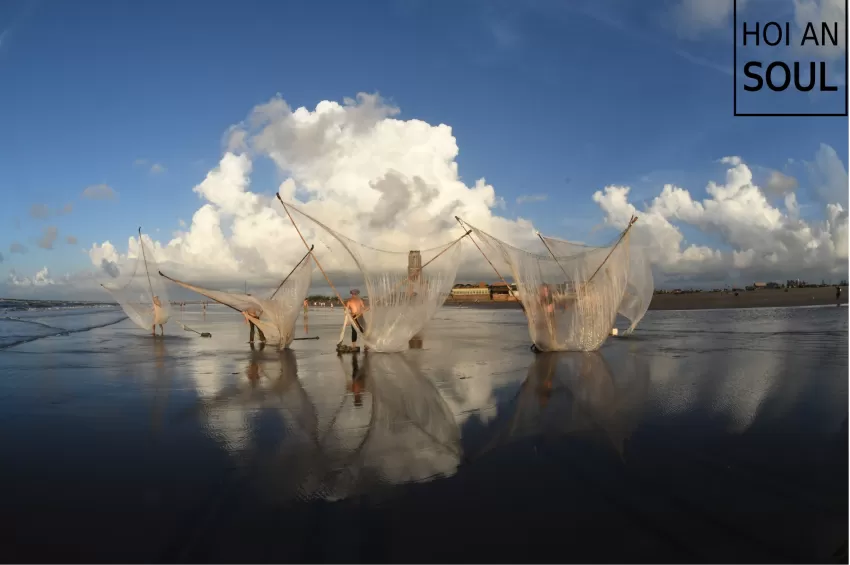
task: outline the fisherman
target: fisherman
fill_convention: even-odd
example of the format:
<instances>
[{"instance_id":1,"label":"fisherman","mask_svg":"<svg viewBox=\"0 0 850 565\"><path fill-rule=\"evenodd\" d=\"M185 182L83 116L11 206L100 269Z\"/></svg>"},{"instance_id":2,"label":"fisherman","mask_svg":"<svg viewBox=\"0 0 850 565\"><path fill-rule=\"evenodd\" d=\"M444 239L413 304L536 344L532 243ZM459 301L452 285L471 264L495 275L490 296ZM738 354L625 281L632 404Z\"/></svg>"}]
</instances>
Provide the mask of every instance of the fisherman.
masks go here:
<instances>
[{"instance_id":1,"label":"fisherman","mask_svg":"<svg viewBox=\"0 0 850 565\"><path fill-rule=\"evenodd\" d=\"M161 302L158 296L153 296L153 310L154 312L152 330L152 335L155 336L156 334L155 330L157 325L161 326L160 327L161 333L164 337L164 332L163 323L162 323L164 315Z\"/></svg>"},{"instance_id":2,"label":"fisherman","mask_svg":"<svg viewBox=\"0 0 850 565\"><path fill-rule=\"evenodd\" d=\"M202 304L203 316L205 320L206 312L206 301L203 301Z\"/></svg>"},{"instance_id":3,"label":"fisherman","mask_svg":"<svg viewBox=\"0 0 850 565\"><path fill-rule=\"evenodd\" d=\"M351 330L352 342L352 346L356 347L357 337L357 330L359 329L361 335L365 330L365 324L362 315L365 311L365 304L361 298L359 289L354 288L350 292L351 297L346 302L346 306L351 316L352 326Z\"/></svg>"},{"instance_id":4,"label":"fisherman","mask_svg":"<svg viewBox=\"0 0 850 565\"><path fill-rule=\"evenodd\" d=\"M242 312L242 313L250 327L250 332L249 343L254 341L255 326L258 332L260 341L265 343L266 339L265 336L261 328L257 324L262 314L261 309L252 306Z\"/></svg>"},{"instance_id":5,"label":"fisherman","mask_svg":"<svg viewBox=\"0 0 850 565\"><path fill-rule=\"evenodd\" d=\"M835 290L835 301L839 303L840 305L841 301L841 287L836 285Z\"/></svg>"},{"instance_id":6,"label":"fisherman","mask_svg":"<svg viewBox=\"0 0 850 565\"><path fill-rule=\"evenodd\" d=\"M304 331L305 335L308 334L308 309L309 303L307 299L305 298L303 302L303 309L304 327Z\"/></svg>"}]
</instances>

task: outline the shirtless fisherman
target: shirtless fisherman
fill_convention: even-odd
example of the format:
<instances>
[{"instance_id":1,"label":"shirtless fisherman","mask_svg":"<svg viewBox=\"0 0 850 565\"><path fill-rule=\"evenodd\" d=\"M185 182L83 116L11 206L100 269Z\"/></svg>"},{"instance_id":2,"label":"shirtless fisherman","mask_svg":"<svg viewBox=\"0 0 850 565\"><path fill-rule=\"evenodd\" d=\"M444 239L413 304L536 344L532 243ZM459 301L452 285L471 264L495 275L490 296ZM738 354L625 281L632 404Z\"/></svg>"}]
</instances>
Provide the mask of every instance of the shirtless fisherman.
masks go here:
<instances>
[{"instance_id":1,"label":"shirtless fisherman","mask_svg":"<svg viewBox=\"0 0 850 565\"><path fill-rule=\"evenodd\" d=\"M161 335L165 336L164 335L164 331L163 324L166 318L162 308L161 302L158 296L153 296L153 309L154 317L153 315L152 335L156 337L156 325L159 325L161 331Z\"/></svg>"},{"instance_id":2,"label":"shirtless fisherman","mask_svg":"<svg viewBox=\"0 0 850 565\"><path fill-rule=\"evenodd\" d=\"M351 315L352 321L351 335L352 337L352 346L356 347L358 328L361 334L365 331L365 321L362 315L366 309L365 304L359 295L360 293L359 289L353 289L350 291L351 297L346 302L346 306Z\"/></svg>"}]
</instances>

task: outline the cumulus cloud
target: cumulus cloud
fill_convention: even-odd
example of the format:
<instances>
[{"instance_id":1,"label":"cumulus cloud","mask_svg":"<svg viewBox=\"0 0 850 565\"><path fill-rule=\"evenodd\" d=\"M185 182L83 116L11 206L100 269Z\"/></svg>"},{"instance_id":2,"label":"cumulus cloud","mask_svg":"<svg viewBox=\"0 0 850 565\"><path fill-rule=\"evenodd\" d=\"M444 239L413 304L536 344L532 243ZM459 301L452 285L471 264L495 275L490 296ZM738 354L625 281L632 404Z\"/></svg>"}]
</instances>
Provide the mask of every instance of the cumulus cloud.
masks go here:
<instances>
[{"instance_id":1,"label":"cumulus cloud","mask_svg":"<svg viewBox=\"0 0 850 565\"><path fill-rule=\"evenodd\" d=\"M807 276L844 276L847 271L848 243L848 211L839 203L828 203L824 209L824 220L807 222L799 218L795 193L787 194L783 210L770 204L763 189L754 184L751 169L739 159L729 160L725 183L710 182L706 188L709 197L701 201L695 200L686 189L667 184L644 210L638 210L628 201L629 187L609 186L592 196L604 211L608 225L623 227L633 213L640 219L633 229L633 242L648 246L652 260L666 274L676 276L695 276L722 280L737 272L747 280L757 277ZM695 244L687 245L680 226L690 226L719 241L726 250Z\"/></svg>"},{"instance_id":2,"label":"cumulus cloud","mask_svg":"<svg viewBox=\"0 0 850 565\"><path fill-rule=\"evenodd\" d=\"M323 101L313 109L292 109L279 96L255 108L244 122L229 129L223 139L227 150L216 167L193 189L204 202L187 225L169 242L150 241L157 262L184 266L187 271L240 279L272 273L285 274L304 253L304 246L274 196L252 192L250 184L254 160L265 157L274 161L285 179L278 189L282 197L346 235L374 247L395 250L422 249L446 243L462 234L454 215L516 244L536 242L532 224L524 219L509 220L495 215L492 210L504 205L484 178L469 186L459 179L457 164L458 147L449 125L431 125L419 120L395 120L399 110L376 95L359 94L356 100L347 99L342 103ZM103 257L117 250L108 242L89 251L93 264L100 268ZM137 239L129 238L127 251L110 259L120 265L136 256ZM487 267L473 247L470 264L480 264L482 274Z\"/></svg>"},{"instance_id":3,"label":"cumulus cloud","mask_svg":"<svg viewBox=\"0 0 850 565\"><path fill-rule=\"evenodd\" d=\"M42 236L37 243L40 248L49 250L53 249L53 245L57 238L58 234L58 230L56 226L49 226L44 228Z\"/></svg>"},{"instance_id":4,"label":"cumulus cloud","mask_svg":"<svg viewBox=\"0 0 850 565\"><path fill-rule=\"evenodd\" d=\"M54 285L58 283L50 276L49 269L45 266L35 274L32 278L20 275L13 269L9 272L7 279L7 283L12 286L16 286L41 287ZM66 275L59 282L65 283L70 277Z\"/></svg>"},{"instance_id":5,"label":"cumulus cloud","mask_svg":"<svg viewBox=\"0 0 850 565\"><path fill-rule=\"evenodd\" d=\"M796 178L785 174L779 171L772 170L769 175L764 186L766 193L776 195L785 195L793 192L797 189L799 184Z\"/></svg>"},{"instance_id":6,"label":"cumulus cloud","mask_svg":"<svg viewBox=\"0 0 850 565\"><path fill-rule=\"evenodd\" d=\"M9 250L11 254L19 253L17 254L23 254L27 252L27 248L19 242L13 242L10 246Z\"/></svg>"},{"instance_id":7,"label":"cumulus cloud","mask_svg":"<svg viewBox=\"0 0 850 565\"><path fill-rule=\"evenodd\" d=\"M99 184L86 187L81 195L85 198L93 200L105 200L114 199L118 193L111 188L111 187L105 184Z\"/></svg>"},{"instance_id":8,"label":"cumulus cloud","mask_svg":"<svg viewBox=\"0 0 850 565\"><path fill-rule=\"evenodd\" d=\"M458 145L448 125L398 119L399 110L376 95L359 94L356 100L321 102L313 109L291 108L279 96L254 108L245 121L230 128L224 136L225 153L194 190L202 202L188 224L182 223L170 241L155 241L145 234L143 239L163 271L199 282L216 280L241 285L246 278L271 282L288 272L305 252L303 244L273 194L251 190L251 176L255 161L268 157L276 164L284 180L277 189L282 198L347 236L373 247L392 250L424 249L453 240L462 233L454 219L454 214L499 238L526 249L540 248L533 224L524 218L509 219L496 214L503 202L484 178L467 185L458 174ZM766 194L777 187L776 179L762 188L754 184L752 173L741 157L725 157L720 161L728 167L725 182L708 184L706 200L696 200L687 189L667 184L645 209L639 210L629 200L629 187L609 185L591 197L600 208L606 225L622 230L632 213L641 217L634 229L634 241L647 246L655 268L666 279L684 278L722 280L738 275L747 281L769 275L827 277L847 272L847 205L839 201L825 202L821 221L800 219L796 192L787 190L779 207L770 203ZM87 250L92 263L103 277L112 277L139 256L139 241L131 236L121 250L108 241ZM846 168L824 145L811 167L824 175L824 186L835 187L843 172L846 192ZM473 246L466 245L459 280L494 276ZM702 232L705 242L685 242L683 227ZM309 242L314 240L309 225L300 226Z\"/></svg>"},{"instance_id":9,"label":"cumulus cloud","mask_svg":"<svg viewBox=\"0 0 850 565\"><path fill-rule=\"evenodd\" d=\"M74 245L78 243L78 241L76 237L72 235L68 235L66 238L66 243L72 245Z\"/></svg>"},{"instance_id":10,"label":"cumulus cloud","mask_svg":"<svg viewBox=\"0 0 850 565\"><path fill-rule=\"evenodd\" d=\"M516 201L517 204L531 203L538 202L542 202L547 200L547 194L530 194L528 195L522 195L517 198Z\"/></svg>"},{"instance_id":11,"label":"cumulus cloud","mask_svg":"<svg viewBox=\"0 0 850 565\"><path fill-rule=\"evenodd\" d=\"M43 219L48 217L50 213L48 206L44 204L33 204L30 210L30 217L37 219Z\"/></svg>"}]
</instances>

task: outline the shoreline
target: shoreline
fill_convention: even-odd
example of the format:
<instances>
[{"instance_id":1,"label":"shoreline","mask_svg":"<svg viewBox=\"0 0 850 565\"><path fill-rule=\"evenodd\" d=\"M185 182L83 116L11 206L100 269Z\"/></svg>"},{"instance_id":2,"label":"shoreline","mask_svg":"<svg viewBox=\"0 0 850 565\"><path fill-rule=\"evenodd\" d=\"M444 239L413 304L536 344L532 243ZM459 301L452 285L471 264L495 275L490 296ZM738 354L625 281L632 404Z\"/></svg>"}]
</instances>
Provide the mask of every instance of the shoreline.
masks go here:
<instances>
[{"instance_id":1,"label":"shoreline","mask_svg":"<svg viewBox=\"0 0 850 565\"><path fill-rule=\"evenodd\" d=\"M767 289L739 292L738 297L731 292L705 292L681 294L655 294L648 310L700 310L813 306L827 306L848 303L848 288L843 286L839 301L835 297L835 287L820 287L818 288L793 288L786 291L782 289ZM521 309L518 301L491 301L455 300L449 299L444 304L449 307L467 307L497 309Z\"/></svg>"}]
</instances>

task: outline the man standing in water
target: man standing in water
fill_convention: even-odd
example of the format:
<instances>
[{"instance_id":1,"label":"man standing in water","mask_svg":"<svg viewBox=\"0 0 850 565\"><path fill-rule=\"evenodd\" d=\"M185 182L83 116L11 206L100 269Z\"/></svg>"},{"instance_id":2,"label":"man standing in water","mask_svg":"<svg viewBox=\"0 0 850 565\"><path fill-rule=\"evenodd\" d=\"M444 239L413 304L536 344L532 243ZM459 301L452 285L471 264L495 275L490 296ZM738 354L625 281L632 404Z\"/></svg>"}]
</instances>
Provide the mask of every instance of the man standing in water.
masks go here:
<instances>
[{"instance_id":1,"label":"man standing in water","mask_svg":"<svg viewBox=\"0 0 850 565\"><path fill-rule=\"evenodd\" d=\"M161 333L164 337L164 330L162 322L163 315L161 302L158 296L153 296L153 309L154 317L153 315L152 335L156 337L156 325L160 326Z\"/></svg>"},{"instance_id":2,"label":"man standing in water","mask_svg":"<svg viewBox=\"0 0 850 565\"><path fill-rule=\"evenodd\" d=\"M242 312L247 322L250 326L250 333L249 342L254 342L255 327L259 335L259 339L262 343L266 341L263 331L256 324L259 320L262 314L261 310L256 307L250 307Z\"/></svg>"},{"instance_id":3,"label":"man standing in water","mask_svg":"<svg viewBox=\"0 0 850 565\"><path fill-rule=\"evenodd\" d=\"M362 316L365 310L365 305L363 301L359 296L360 292L357 288L350 291L351 297L346 302L346 306L351 316L352 326L351 330L352 340L352 345L356 347L357 337L358 328L361 334L365 331L365 323Z\"/></svg>"},{"instance_id":4,"label":"man standing in water","mask_svg":"<svg viewBox=\"0 0 850 565\"><path fill-rule=\"evenodd\" d=\"M308 334L308 306L309 304L307 299L305 297L303 304L304 331L305 335Z\"/></svg>"}]
</instances>

